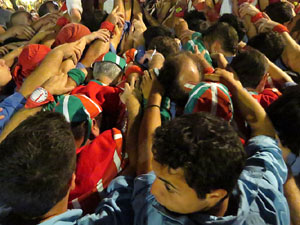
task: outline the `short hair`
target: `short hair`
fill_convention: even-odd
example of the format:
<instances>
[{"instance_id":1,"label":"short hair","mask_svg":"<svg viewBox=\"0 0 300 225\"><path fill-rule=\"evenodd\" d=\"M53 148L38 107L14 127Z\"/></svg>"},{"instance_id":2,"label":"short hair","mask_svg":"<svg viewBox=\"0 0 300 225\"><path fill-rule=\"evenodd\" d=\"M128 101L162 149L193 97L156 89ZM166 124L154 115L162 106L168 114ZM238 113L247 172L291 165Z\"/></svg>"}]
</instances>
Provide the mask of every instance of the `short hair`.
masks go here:
<instances>
[{"instance_id":1,"label":"short hair","mask_svg":"<svg viewBox=\"0 0 300 225\"><path fill-rule=\"evenodd\" d=\"M257 50L253 49L248 50L240 52L235 56L230 64L230 66L236 73L239 79L244 87L255 88L257 87L261 80L268 70L269 65L267 60L264 55Z\"/></svg>"},{"instance_id":2,"label":"short hair","mask_svg":"<svg viewBox=\"0 0 300 225\"><path fill-rule=\"evenodd\" d=\"M53 1L47 1L42 4L40 6L38 10L38 15L41 17L47 14L48 12L49 14L49 10L47 5L49 4L53 4L56 9L57 7L57 11L59 8L58 4Z\"/></svg>"},{"instance_id":3,"label":"short hair","mask_svg":"<svg viewBox=\"0 0 300 225\"><path fill-rule=\"evenodd\" d=\"M242 21L239 20L238 17L232 14L223 14L219 19L218 21L227 23L233 27L237 32L239 38L239 42L242 41L245 35L246 34L244 25L243 25Z\"/></svg>"},{"instance_id":4,"label":"short hair","mask_svg":"<svg viewBox=\"0 0 300 225\"><path fill-rule=\"evenodd\" d=\"M94 79L98 79L102 76L106 76L109 77L112 81L116 79L120 74L122 70L119 66L112 62L102 61L101 62L97 62L94 64L93 71L93 75Z\"/></svg>"},{"instance_id":5,"label":"short hair","mask_svg":"<svg viewBox=\"0 0 300 225\"><path fill-rule=\"evenodd\" d=\"M9 24L8 22L8 27L12 27L13 26L12 22L13 18L17 16L18 15L23 13L27 15L28 18L32 20L32 16L29 12L21 10L22 11L15 11L15 12L11 14Z\"/></svg>"},{"instance_id":6,"label":"short hair","mask_svg":"<svg viewBox=\"0 0 300 225\"><path fill-rule=\"evenodd\" d=\"M300 149L300 142L299 135L298 131L300 126L300 87L298 84L297 86L289 87L284 91L282 96L281 96L268 107L266 111L276 130L282 144L290 149L294 154L299 155Z\"/></svg>"},{"instance_id":7,"label":"short hair","mask_svg":"<svg viewBox=\"0 0 300 225\"><path fill-rule=\"evenodd\" d=\"M189 29L194 31L203 33L207 28L207 27L202 25L205 23L206 23L206 18L204 13L196 10L194 10L187 12L184 16L184 20L187 22L188 26Z\"/></svg>"},{"instance_id":8,"label":"short hair","mask_svg":"<svg viewBox=\"0 0 300 225\"><path fill-rule=\"evenodd\" d=\"M236 53L239 40L239 38L237 32L232 26L227 23L221 22L219 22L211 26L203 33L203 37L207 42L212 43L218 40L219 41L221 42L222 48L224 51L229 52L232 54Z\"/></svg>"},{"instance_id":9,"label":"short hair","mask_svg":"<svg viewBox=\"0 0 300 225\"><path fill-rule=\"evenodd\" d=\"M27 220L40 218L65 197L68 192L72 175L75 170L76 163L75 142L69 126L62 114L54 112L40 112L33 116L29 117L10 133L0 145L0 195L1 203L11 208L11 214L16 215L12 218L26 218Z\"/></svg>"},{"instance_id":10,"label":"short hair","mask_svg":"<svg viewBox=\"0 0 300 225\"><path fill-rule=\"evenodd\" d=\"M143 34L144 40L145 38L145 48L148 49L148 47L152 39L158 36L167 36L173 38L174 38L174 36L169 28L162 26L151 26L147 28L147 29Z\"/></svg>"},{"instance_id":11,"label":"short hair","mask_svg":"<svg viewBox=\"0 0 300 225\"><path fill-rule=\"evenodd\" d=\"M284 49L285 45L280 35L276 32L271 31L269 32L264 32L257 35L253 37L248 41L247 45L248 45L258 50L266 56L270 61L275 62L281 55Z\"/></svg>"},{"instance_id":12,"label":"short hair","mask_svg":"<svg viewBox=\"0 0 300 225\"><path fill-rule=\"evenodd\" d=\"M225 189L229 195L231 193L244 167L246 156L245 152L237 134L227 121L205 112L200 112L178 117L171 121L167 122L160 127L156 129L154 136L153 150L154 158L158 163L171 169L183 168L185 179L188 185L195 190L199 198L205 198L206 194L215 189Z\"/></svg>"},{"instance_id":13,"label":"short hair","mask_svg":"<svg viewBox=\"0 0 300 225\"><path fill-rule=\"evenodd\" d=\"M188 99L189 95L188 93L184 91L183 87L180 87L179 83L178 82L179 77L181 68L184 64L179 62L182 60L186 60L188 58L193 59L190 57L194 54L188 51L183 51L185 52L180 52L171 56L168 57L165 61L158 77L158 80L164 88L166 96L168 96L172 101L176 103L177 106L184 107ZM197 64L198 69L200 74L201 72L201 65Z\"/></svg>"},{"instance_id":14,"label":"short hair","mask_svg":"<svg viewBox=\"0 0 300 225\"><path fill-rule=\"evenodd\" d=\"M148 47L148 50L152 50L155 49L159 52L166 58L170 55L173 55L179 52L180 50L178 43L173 39L175 38L171 38L167 36L158 36L151 40L151 41Z\"/></svg>"},{"instance_id":15,"label":"short hair","mask_svg":"<svg viewBox=\"0 0 300 225\"><path fill-rule=\"evenodd\" d=\"M285 24L283 23L288 22L293 19L293 9L290 4L291 3L283 2L280 1L275 3L270 4L265 8L265 12L270 18L272 20L281 24Z\"/></svg>"}]
</instances>

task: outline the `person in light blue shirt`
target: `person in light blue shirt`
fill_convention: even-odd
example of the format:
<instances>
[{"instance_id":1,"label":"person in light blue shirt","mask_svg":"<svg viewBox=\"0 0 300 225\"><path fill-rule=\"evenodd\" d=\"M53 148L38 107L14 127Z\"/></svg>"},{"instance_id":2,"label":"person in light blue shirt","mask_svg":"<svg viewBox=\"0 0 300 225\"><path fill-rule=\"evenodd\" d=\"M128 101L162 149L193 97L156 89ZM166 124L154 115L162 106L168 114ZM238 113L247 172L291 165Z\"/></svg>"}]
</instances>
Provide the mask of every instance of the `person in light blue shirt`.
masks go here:
<instances>
[{"instance_id":1,"label":"person in light blue shirt","mask_svg":"<svg viewBox=\"0 0 300 225\"><path fill-rule=\"evenodd\" d=\"M139 152L143 151L143 155L139 158L138 175L134 182L134 189L132 199L132 206L135 216L134 225L180 224L184 225L209 224L290 224L290 213L287 201L283 192L283 185L287 178L287 169L282 152L275 138L275 131L264 110L235 79L232 73L218 68L214 74L205 75L205 80L221 82L226 85L232 94L235 109L239 110L243 119L251 126L251 137L244 149L235 131L227 122L208 113L201 112L182 116L161 125L158 107L152 107L160 104L162 92L158 87L153 86L149 99L148 107L143 117L140 134L141 141L146 136L154 136L146 142L139 143L142 147ZM286 157L287 150L283 150Z\"/></svg>"}]
</instances>

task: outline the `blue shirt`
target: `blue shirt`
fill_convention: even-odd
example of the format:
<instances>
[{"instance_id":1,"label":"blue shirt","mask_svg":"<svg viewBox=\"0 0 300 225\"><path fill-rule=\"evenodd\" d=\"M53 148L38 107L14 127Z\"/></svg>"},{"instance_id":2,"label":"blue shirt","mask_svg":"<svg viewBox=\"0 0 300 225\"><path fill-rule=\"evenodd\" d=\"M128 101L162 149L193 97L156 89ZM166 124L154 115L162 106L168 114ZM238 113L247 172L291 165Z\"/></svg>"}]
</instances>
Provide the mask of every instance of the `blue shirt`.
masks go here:
<instances>
[{"instance_id":1,"label":"blue shirt","mask_svg":"<svg viewBox=\"0 0 300 225\"><path fill-rule=\"evenodd\" d=\"M135 219L134 224L139 225L148 224L146 225L173 224L186 224L190 225L197 224L250 224L257 225L270 224L274 225L279 224L286 225L290 224L289 210L287 202L283 194L283 185L287 178L287 168L283 159L281 151L274 139L266 136L257 136L250 140L246 150L251 156L247 159L246 166L240 176L233 194L239 193L239 207L236 215L219 217L197 213L190 215L182 215L174 214L168 211L158 203L150 192L151 186L155 179L154 173L139 176L135 179L132 205L135 215Z\"/></svg>"},{"instance_id":2,"label":"blue shirt","mask_svg":"<svg viewBox=\"0 0 300 225\"><path fill-rule=\"evenodd\" d=\"M20 109L23 108L25 103L26 103L26 99L23 96L23 95L18 92L15 92L15 93L11 95L6 98L0 103L0 107L4 109L0 112L0 116L3 115L4 115L4 119L1 119L0 122L0 133L2 133L3 128L13 115L16 112Z\"/></svg>"},{"instance_id":3,"label":"blue shirt","mask_svg":"<svg viewBox=\"0 0 300 225\"><path fill-rule=\"evenodd\" d=\"M102 225L128 225L133 224L133 212L130 206L131 199L133 188L133 178L120 176L113 180L107 188L107 192L108 196L102 200L100 204L97 209L95 214L90 214L82 217L82 210L78 209L73 209L52 218L43 222L39 225L89 225L97 224Z\"/></svg>"}]
</instances>

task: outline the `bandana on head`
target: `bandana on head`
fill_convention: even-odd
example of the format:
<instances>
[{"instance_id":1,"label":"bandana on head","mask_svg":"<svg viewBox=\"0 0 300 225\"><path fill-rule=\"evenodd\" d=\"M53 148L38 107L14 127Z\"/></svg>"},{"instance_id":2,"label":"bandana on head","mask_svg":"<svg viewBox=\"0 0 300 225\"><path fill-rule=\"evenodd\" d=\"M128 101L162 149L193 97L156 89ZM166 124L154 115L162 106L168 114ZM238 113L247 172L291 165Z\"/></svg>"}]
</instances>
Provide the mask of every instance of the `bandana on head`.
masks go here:
<instances>
[{"instance_id":1,"label":"bandana on head","mask_svg":"<svg viewBox=\"0 0 300 225\"><path fill-rule=\"evenodd\" d=\"M233 114L233 108L231 98L227 87L219 83L201 82L193 88L189 95L189 99L186 105L184 110L185 114L189 114L195 112L209 112L216 116L221 117L228 121L231 121Z\"/></svg>"},{"instance_id":2,"label":"bandana on head","mask_svg":"<svg viewBox=\"0 0 300 225\"><path fill-rule=\"evenodd\" d=\"M51 50L50 48L44 45L36 44L32 44L25 47L24 48L19 56L17 65L16 66L13 71L13 78L16 84L18 89L20 88L22 84L24 79L29 76Z\"/></svg>"},{"instance_id":3,"label":"bandana on head","mask_svg":"<svg viewBox=\"0 0 300 225\"><path fill-rule=\"evenodd\" d=\"M62 113L65 117L68 123L77 122L81 122L88 121L88 129L83 144L84 145L89 137L91 129L92 123L92 119L94 118L102 112L102 108L96 103L91 99L85 95L81 94L78 94L74 95L69 95L65 96L61 99L59 101L54 110L56 112Z\"/></svg>"},{"instance_id":4,"label":"bandana on head","mask_svg":"<svg viewBox=\"0 0 300 225\"><path fill-rule=\"evenodd\" d=\"M61 45L65 43L70 43L78 40L84 36L91 34L90 30L85 26L81 24L69 23L62 28L57 35L55 41L52 46L53 48L57 46Z\"/></svg>"},{"instance_id":5,"label":"bandana on head","mask_svg":"<svg viewBox=\"0 0 300 225\"><path fill-rule=\"evenodd\" d=\"M126 64L126 63L125 59L119 56L114 53L110 52L107 53L102 55L97 59L96 60L97 64L99 62L111 62L117 65L123 70L125 68Z\"/></svg>"}]
</instances>

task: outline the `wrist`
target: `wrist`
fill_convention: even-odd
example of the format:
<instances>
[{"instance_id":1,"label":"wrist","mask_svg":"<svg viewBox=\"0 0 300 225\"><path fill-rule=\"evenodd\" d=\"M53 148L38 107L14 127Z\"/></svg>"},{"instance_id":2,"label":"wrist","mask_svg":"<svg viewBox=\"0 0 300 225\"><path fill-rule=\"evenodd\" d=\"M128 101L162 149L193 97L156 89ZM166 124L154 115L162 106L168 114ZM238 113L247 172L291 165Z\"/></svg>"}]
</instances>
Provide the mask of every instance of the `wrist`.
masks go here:
<instances>
[{"instance_id":1,"label":"wrist","mask_svg":"<svg viewBox=\"0 0 300 225\"><path fill-rule=\"evenodd\" d=\"M281 24L278 24L274 26L272 30L275 32L281 33L288 32L289 34L289 31L287 27Z\"/></svg>"},{"instance_id":2,"label":"wrist","mask_svg":"<svg viewBox=\"0 0 300 225\"><path fill-rule=\"evenodd\" d=\"M254 23L255 23L261 19L264 18L263 15L263 13L261 12L256 13L255 15L251 16L251 22Z\"/></svg>"},{"instance_id":3,"label":"wrist","mask_svg":"<svg viewBox=\"0 0 300 225\"><path fill-rule=\"evenodd\" d=\"M162 99L162 94L158 92L152 93L154 92L151 92L148 100L148 105L159 105L160 107Z\"/></svg>"}]
</instances>

